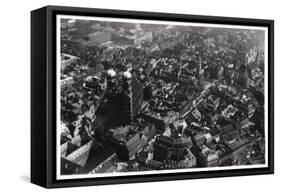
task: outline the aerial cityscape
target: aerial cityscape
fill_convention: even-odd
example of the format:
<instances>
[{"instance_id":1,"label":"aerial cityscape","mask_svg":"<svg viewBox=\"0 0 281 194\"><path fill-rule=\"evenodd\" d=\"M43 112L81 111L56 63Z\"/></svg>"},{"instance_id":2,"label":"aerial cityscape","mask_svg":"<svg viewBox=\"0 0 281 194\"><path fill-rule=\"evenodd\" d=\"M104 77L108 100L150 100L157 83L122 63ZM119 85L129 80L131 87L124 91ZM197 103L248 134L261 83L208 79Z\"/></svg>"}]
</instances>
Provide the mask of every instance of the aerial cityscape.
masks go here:
<instances>
[{"instance_id":1,"label":"aerial cityscape","mask_svg":"<svg viewBox=\"0 0 281 194\"><path fill-rule=\"evenodd\" d=\"M263 30L184 25L159 24L107 21L91 19L73 19L61 18L60 23L60 72L59 97L60 109L59 144L60 158L60 175L96 174L136 172L202 168L240 166L266 164L265 112L265 90L264 86L265 66L265 34Z\"/></svg>"}]
</instances>

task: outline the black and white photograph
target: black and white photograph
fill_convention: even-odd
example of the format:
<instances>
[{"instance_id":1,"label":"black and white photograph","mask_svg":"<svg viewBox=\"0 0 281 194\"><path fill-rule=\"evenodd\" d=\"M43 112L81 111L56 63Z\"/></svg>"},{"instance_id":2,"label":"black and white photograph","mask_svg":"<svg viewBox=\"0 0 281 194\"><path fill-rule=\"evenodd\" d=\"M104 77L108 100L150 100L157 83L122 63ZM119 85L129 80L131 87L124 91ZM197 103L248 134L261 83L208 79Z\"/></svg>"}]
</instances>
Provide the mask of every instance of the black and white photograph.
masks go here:
<instances>
[{"instance_id":1,"label":"black and white photograph","mask_svg":"<svg viewBox=\"0 0 281 194\"><path fill-rule=\"evenodd\" d=\"M56 126L56 179L86 178L173 173L259 168L268 167L268 27L195 23L84 16L56 15L56 63L57 73Z\"/></svg>"},{"instance_id":2,"label":"black and white photograph","mask_svg":"<svg viewBox=\"0 0 281 194\"><path fill-rule=\"evenodd\" d=\"M90 0L75 1L63 0L11 0L2 2L1 17L1 114L1 193L19 193L36 194L50 191L54 194L158 194L173 194L177 192L200 194L241 194L245 193L262 194L280 190L281 170L281 140L281 123L278 115L281 115L281 75L281 36L281 13L278 1L253 1L237 0L230 2L223 0L201 0L193 1L179 0L167 1L159 0L123 1L109 0L96 1Z\"/></svg>"}]
</instances>

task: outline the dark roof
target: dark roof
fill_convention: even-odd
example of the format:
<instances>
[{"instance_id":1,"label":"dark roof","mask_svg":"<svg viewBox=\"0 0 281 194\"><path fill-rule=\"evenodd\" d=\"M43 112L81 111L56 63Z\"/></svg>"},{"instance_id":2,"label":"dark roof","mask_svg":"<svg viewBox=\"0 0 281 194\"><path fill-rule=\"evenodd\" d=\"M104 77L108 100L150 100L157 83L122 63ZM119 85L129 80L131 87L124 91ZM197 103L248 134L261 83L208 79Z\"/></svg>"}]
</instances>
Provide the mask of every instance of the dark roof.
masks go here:
<instances>
[{"instance_id":1,"label":"dark roof","mask_svg":"<svg viewBox=\"0 0 281 194\"><path fill-rule=\"evenodd\" d=\"M220 133L220 131L219 130L215 128L211 128L210 133L213 137L214 136Z\"/></svg>"},{"instance_id":2,"label":"dark roof","mask_svg":"<svg viewBox=\"0 0 281 194\"><path fill-rule=\"evenodd\" d=\"M226 125L222 127L219 129L221 133L221 135L223 135L229 133L230 133L236 130L236 126L235 128L234 124L229 124L227 125Z\"/></svg>"},{"instance_id":3,"label":"dark roof","mask_svg":"<svg viewBox=\"0 0 281 194\"><path fill-rule=\"evenodd\" d=\"M80 173L88 173L92 171L94 169L104 161L108 158L115 153L115 152L111 146L107 145L105 145L103 149L98 153L94 155L92 151L90 154L89 159L87 163L79 172Z\"/></svg>"}]
</instances>

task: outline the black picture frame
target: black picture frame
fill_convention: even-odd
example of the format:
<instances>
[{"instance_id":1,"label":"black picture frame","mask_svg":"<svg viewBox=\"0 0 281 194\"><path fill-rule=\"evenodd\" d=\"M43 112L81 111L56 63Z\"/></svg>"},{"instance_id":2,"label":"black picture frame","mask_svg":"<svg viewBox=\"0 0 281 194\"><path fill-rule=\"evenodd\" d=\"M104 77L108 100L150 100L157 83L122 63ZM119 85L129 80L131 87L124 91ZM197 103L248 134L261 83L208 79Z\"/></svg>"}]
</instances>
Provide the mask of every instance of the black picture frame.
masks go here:
<instances>
[{"instance_id":1,"label":"black picture frame","mask_svg":"<svg viewBox=\"0 0 281 194\"><path fill-rule=\"evenodd\" d=\"M51 6L47 6L31 12L31 182L38 185L48 188L66 187L96 185L114 184L144 182L192 179L237 176L267 174L274 174L274 20L268 20L224 17L192 15L130 11L71 7ZM190 22L213 24L240 25L268 27L268 109L269 107L268 116L268 167L262 168L209 171L158 174L137 176L139 175L116 177L86 178L78 179L56 180L56 145L55 141L56 117L55 115L56 105L55 101L56 97L56 65L56 14L68 15L104 17L134 19L156 20Z\"/></svg>"}]
</instances>

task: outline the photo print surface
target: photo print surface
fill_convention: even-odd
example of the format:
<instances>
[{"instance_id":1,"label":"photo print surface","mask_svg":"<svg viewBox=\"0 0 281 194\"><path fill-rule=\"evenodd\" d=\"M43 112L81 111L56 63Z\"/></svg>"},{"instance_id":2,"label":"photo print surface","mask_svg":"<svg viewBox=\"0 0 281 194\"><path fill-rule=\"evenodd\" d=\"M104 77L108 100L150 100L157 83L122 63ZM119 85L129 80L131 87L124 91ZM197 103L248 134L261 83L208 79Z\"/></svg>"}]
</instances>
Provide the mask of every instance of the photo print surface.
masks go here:
<instances>
[{"instance_id":1,"label":"photo print surface","mask_svg":"<svg viewBox=\"0 0 281 194\"><path fill-rule=\"evenodd\" d=\"M268 167L268 55L268 29L264 27L225 25L146 20L58 15L56 27L57 41L57 105L56 153L57 179L87 178L165 173L174 173L215 170L223 170Z\"/></svg>"}]
</instances>

